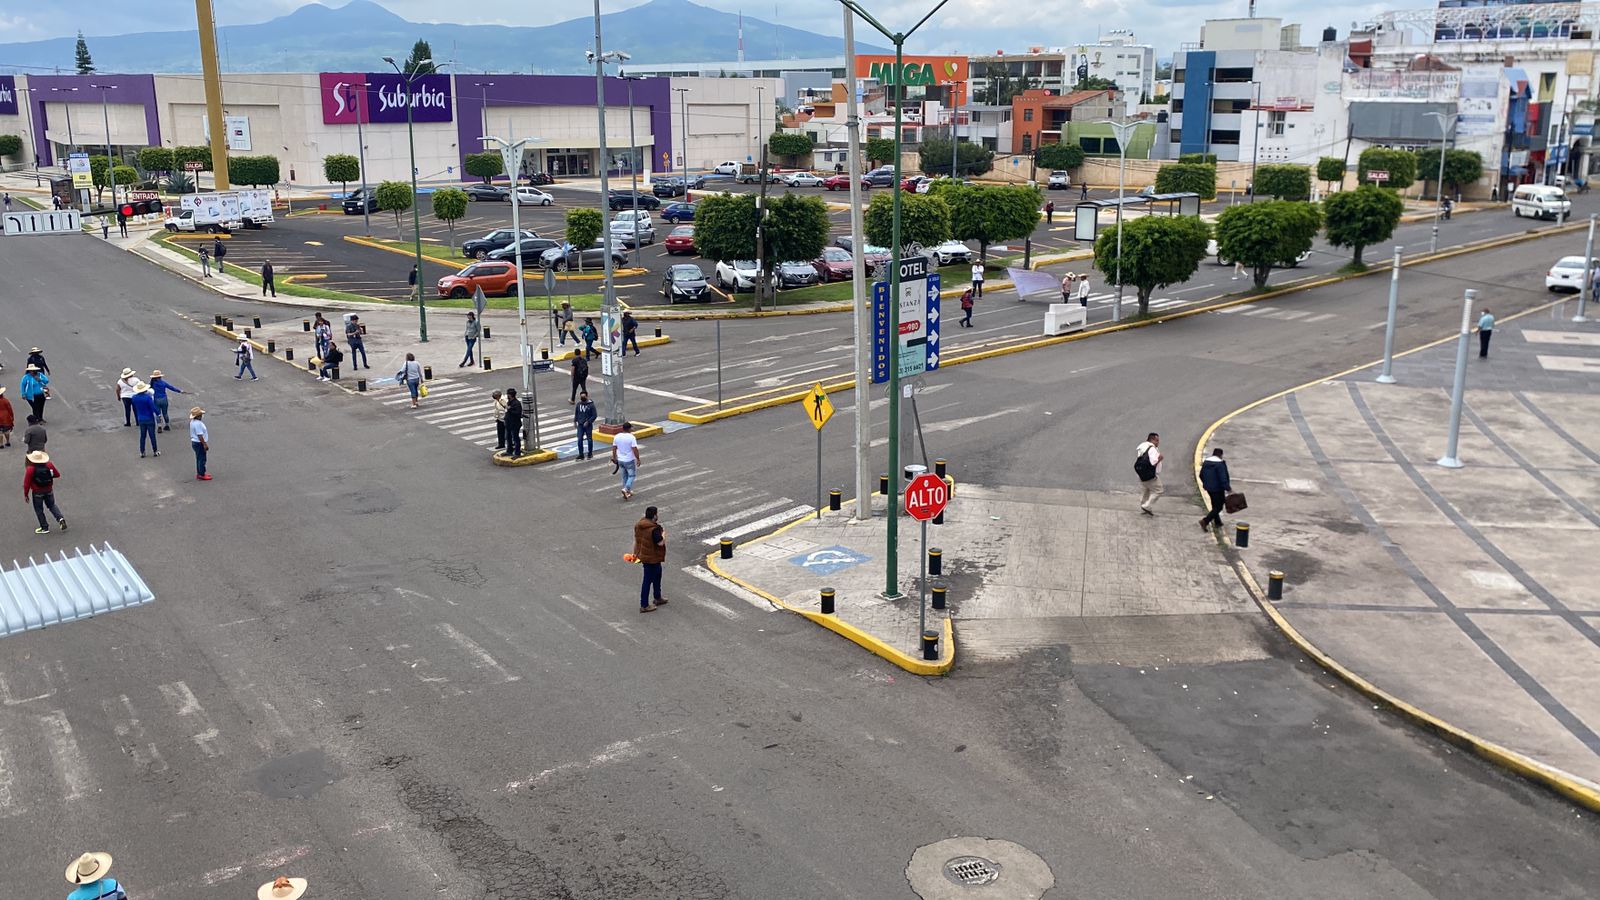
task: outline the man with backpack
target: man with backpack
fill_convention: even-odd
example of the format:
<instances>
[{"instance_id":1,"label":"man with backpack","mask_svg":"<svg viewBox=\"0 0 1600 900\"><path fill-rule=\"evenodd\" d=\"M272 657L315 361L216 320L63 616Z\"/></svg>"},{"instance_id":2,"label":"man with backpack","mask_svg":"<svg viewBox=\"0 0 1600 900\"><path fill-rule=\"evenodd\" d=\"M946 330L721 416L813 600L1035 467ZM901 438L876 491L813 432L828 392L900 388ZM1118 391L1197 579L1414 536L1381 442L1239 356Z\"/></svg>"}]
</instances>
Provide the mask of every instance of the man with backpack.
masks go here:
<instances>
[{"instance_id":1,"label":"man with backpack","mask_svg":"<svg viewBox=\"0 0 1600 900\"><path fill-rule=\"evenodd\" d=\"M1160 437L1157 433L1152 432L1136 447L1135 473L1140 483L1141 493L1140 509L1145 516L1153 516L1152 506L1165 491L1159 476L1163 456L1159 450Z\"/></svg>"},{"instance_id":2,"label":"man with backpack","mask_svg":"<svg viewBox=\"0 0 1600 900\"><path fill-rule=\"evenodd\" d=\"M49 456L43 449L27 453L23 490L25 502L31 499L39 524L35 534L48 534L50 530L44 511L47 507L63 531L67 530L66 520L55 503L53 491L53 482L62 475L51 461Z\"/></svg>"},{"instance_id":3,"label":"man with backpack","mask_svg":"<svg viewBox=\"0 0 1600 900\"><path fill-rule=\"evenodd\" d=\"M586 392L587 382L589 375L589 363L584 355L575 355L571 361L571 392L569 398L569 403L576 403L576 398L580 392Z\"/></svg>"}]
</instances>

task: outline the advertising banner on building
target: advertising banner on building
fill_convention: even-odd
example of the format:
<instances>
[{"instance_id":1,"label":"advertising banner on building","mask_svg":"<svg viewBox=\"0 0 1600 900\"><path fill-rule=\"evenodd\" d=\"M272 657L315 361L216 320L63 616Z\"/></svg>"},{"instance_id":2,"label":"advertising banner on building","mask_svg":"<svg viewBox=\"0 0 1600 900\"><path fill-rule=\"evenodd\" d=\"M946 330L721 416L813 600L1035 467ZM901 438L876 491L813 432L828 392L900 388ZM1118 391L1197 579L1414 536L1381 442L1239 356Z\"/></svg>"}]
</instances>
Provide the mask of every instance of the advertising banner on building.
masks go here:
<instances>
[{"instance_id":1,"label":"advertising banner on building","mask_svg":"<svg viewBox=\"0 0 1600 900\"><path fill-rule=\"evenodd\" d=\"M17 115L19 111L18 98L14 76L0 75L0 115Z\"/></svg>"},{"instance_id":2,"label":"advertising banner on building","mask_svg":"<svg viewBox=\"0 0 1600 900\"><path fill-rule=\"evenodd\" d=\"M1499 120L1500 99L1505 93L1501 85L1501 67L1489 65L1464 67L1461 73L1456 132L1458 138L1485 137L1496 134L1500 131Z\"/></svg>"},{"instance_id":3,"label":"advertising banner on building","mask_svg":"<svg viewBox=\"0 0 1600 900\"><path fill-rule=\"evenodd\" d=\"M420 123L453 122L452 82L448 75L436 74L417 77L411 83L408 91L405 78L395 73L319 73L319 79L324 124L389 123L406 123L408 106L412 109L412 121Z\"/></svg>"},{"instance_id":4,"label":"advertising banner on building","mask_svg":"<svg viewBox=\"0 0 1600 900\"><path fill-rule=\"evenodd\" d=\"M956 56L905 56L900 70L896 72L894 55L857 55L855 77L872 79L883 85L902 83L911 87L937 87L955 82L958 102L965 103L969 75L968 58Z\"/></svg>"}]
</instances>

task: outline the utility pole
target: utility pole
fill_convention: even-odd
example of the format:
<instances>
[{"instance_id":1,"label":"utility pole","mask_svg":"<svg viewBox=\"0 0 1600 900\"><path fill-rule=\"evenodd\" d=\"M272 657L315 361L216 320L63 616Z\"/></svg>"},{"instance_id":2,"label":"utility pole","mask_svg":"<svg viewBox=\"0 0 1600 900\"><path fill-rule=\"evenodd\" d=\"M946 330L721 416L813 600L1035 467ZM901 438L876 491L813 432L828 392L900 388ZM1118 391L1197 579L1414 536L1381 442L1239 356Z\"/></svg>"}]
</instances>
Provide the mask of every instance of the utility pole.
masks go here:
<instances>
[{"instance_id":1,"label":"utility pole","mask_svg":"<svg viewBox=\"0 0 1600 900\"><path fill-rule=\"evenodd\" d=\"M603 345L603 361L610 361L610 373L604 373L607 407L600 431L604 434L617 434L625 422L623 360L619 347L611 347L609 341L611 327L619 318L612 253L612 233L609 226L602 230L604 257L604 274L602 302L602 325L606 332ZM597 126L601 202L609 206L609 155L606 136L605 65L608 61L624 62L631 57L617 50L609 53L603 52L600 0L593 0L594 44L592 55L595 68L598 120Z\"/></svg>"},{"instance_id":2,"label":"utility pole","mask_svg":"<svg viewBox=\"0 0 1600 900\"><path fill-rule=\"evenodd\" d=\"M540 449L540 429L536 384L532 376L532 362L526 311L525 280L523 276L523 259L520 223L520 202L513 194L511 206L515 263L517 274L516 284L520 339L520 359L522 375L522 395L528 397L532 414L532 433L522 445L537 453ZM504 167L509 171L522 157L526 146L541 139L525 138L516 142L486 134L479 139L485 143L494 143L499 147ZM516 427L521 428L524 423L518 422Z\"/></svg>"},{"instance_id":3,"label":"utility pole","mask_svg":"<svg viewBox=\"0 0 1600 900\"><path fill-rule=\"evenodd\" d=\"M688 192L689 188L687 144L688 124L686 101L687 88L672 88L673 91L679 94L680 104L681 145L682 153L679 169L679 173L682 181L684 202L689 202Z\"/></svg>"},{"instance_id":4,"label":"utility pole","mask_svg":"<svg viewBox=\"0 0 1600 900\"><path fill-rule=\"evenodd\" d=\"M103 127L105 132L105 146L107 162L106 180L112 194L112 205L117 206L117 193L114 173L115 167L115 161L112 151L108 113L107 96L106 91L117 88L115 85L91 84L89 86L100 91L102 100Z\"/></svg>"},{"instance_id":5,"label":"utility pole","mask_svg":"<svg viewBox=\"0 0 1600 900\"><path fill-rule=\"evenodd\" d=\"M214 14L212 0L195 0L202 71L207 112L208 138L211 150L214 191L227 191L230 185L220 73L216 43ZM196 189L198 192L198 173L196 173Z\"/></svg>"},{"instance_id":6,"label":"utility pole","mask_svg":"<svg viewBox=\"0 0 1600 900\"><path fill-rule=\"evenodd\" d=\"M765 245L765 223L767 188L768 146L767 141L763 139L760 145L760 159L758 171L759 185L757 204L756 252L757 260L757 282L755 286L755 307L758 312L762 307L765 294L767 279L765 275L766 250Z\"/></svg>"},{"instance_id":7,"label":"utility pole","mask_svg":"<svg viewBox=\"0 0 1600 900\"><path fill-rule=\"evenodd\" d=\"M853 37L854 13L847 4L844 9L845 70L847 79L847 122L848 148L847 157L850 199L850 225L853 261L852 271L856 393L855 404L855 517L857 521L866 521L872 518L870 449L871 443L871 385L872 319L868 299L864 263L864 229L862 203L861 168L862 137L859 110L858 82L855 76L855 51Z\"/></svg>"},{"instance_id":8,"label":"utility pole","mask_svg":"<svg viewBox=\"0 0 1600 900\"><path fill-rule=\"evenodd\" d=\"M370 219L370 199L368 195L367 174L365 159L363 116L366 102L367 80L363 78L360 103L356 103L353 86L347 86L346 95L356 113L356 119L358 139L358 157L359 161L364 233L371 236ZM421 277L419 268L419 299L421 290Z\"/></svg>"}]
</instances>

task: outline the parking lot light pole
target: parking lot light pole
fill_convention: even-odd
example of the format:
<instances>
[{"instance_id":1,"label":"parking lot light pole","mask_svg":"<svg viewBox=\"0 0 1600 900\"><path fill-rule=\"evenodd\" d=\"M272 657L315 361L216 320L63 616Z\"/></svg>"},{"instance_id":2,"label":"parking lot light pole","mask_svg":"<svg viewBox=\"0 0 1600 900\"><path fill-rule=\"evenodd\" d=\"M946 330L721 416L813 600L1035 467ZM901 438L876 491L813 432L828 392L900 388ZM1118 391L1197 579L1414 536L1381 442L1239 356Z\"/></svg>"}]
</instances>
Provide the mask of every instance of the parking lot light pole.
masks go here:
<instances>
[{"instance_id":1,"label":"parking lot light pole","mask_svg":"<svg viewBox=\"0 0 1600 900\"><path fill-rule=\"evenodd\" d=\"M672 88L673 91L679 94L680 104L680 114L682 158L679 167L683 190L683 202L689 203L689 181L687 147L688 123L686 100L686 95L690 89L686 88Z\"/></svg>"},{"instance_id":2,"label":"parking lot light pole","mask_svg":"<svg viewBox=\"0 0 1600 900\"><path fill-rule=\"evenodd\" d=\"M1113 321L1121 321L1124 288L1121 271L1123 240L1123 210L1125 199L1125 178L1127 137L1137 128L1138 122L1125 122L1107 121L1117 135L1119 155L1118 203L1116 214L1117 242L1116 254L1117 258L1116 270L1117 292L1113 307Z\"/></svg>"},{"instance_id":3,"label":"parking lot light pole","mask_svg":"<svg viewBox=\"0 0 1600 900\"><path fill-rule=\"evenodd\" d=\"M627 84L629 111L629 137L630 141L629 166L631 181L635 267L642 267L642 244L638 224L639 208L638 204L639 194L638 172L639 164L638 146L636 142L632 85L635 81L641 80L646 76L620 74Z\"/></svg>"},{"instance_id":4,"label":"parking lot light pole","mask_svg":"<svg viewBox=\"0 0 1600 900\"><path fill-rule=\"evenodd\" d=\"M415 262L418 274L417 283L417 299L419 315L419 342L428 342L422 270L422 253L420 233L420 215L416 201L417 189L417 173L414 133L414 99L413 84L426 70L437 71L431 58L418 61L412 72L404 72L392 57L383 57L384 61L390 64L404 80L408 133L408 142L411 170L411 182L413 191L412 214L414 229L414 244Z\"/></svg>"},{"instance_id":5,"label":"parking lot light pole","mask_svg":"<svg viewBox=\"0 0 1600 900\"><path fill-rule=\"evenodd\" d=\"M114 173L115 165L113 157L109 125L107 98L106 92L117 87L116 85L90 84L90 88L100 90L102 101L103 126L105 130L105 145L107 160L107 182L111 189L112 194L113 206L117 206L117 193Z\"/></svg>"},{"instance_id":6,"label":"parking lot light pole","mask_svg":"<svg viewBox=\"0 0 1600 900\"><path fill-rule=\"evenodd\" d=\"M608 332L603 337L602 351L610 364L611 372L605 378L607 409L601 428L602 433L615 434L625 424L623 358L619 348L610 347L609 334L611 325L618 317L611 228L602 229L604 273L602 304L602 327ZM586 54L595 66L598 146L601 202L607 205L609 196L608 155L605 121L605 65L609 62L625 62L630 58L628 54L618 51L603 52L600 0L593 0L594 48ZM578 248L580 261L582 248Z\"/></svg>"},{"instance_id":7,"label":"parking lot light pole","mask_svg":"<svg viewBox=\"0 0 1600 900\"><path fill-rule=\"evenodd\" d=\"M536 452L540 451L538 402L535 383L532 376L532 362L526 313L526 303L522 245L523 240L520 227L520 202L513 192L511 205L514 252L520 340L520 357L524 395L529 397L533 420L531 437L523 444ZM499 147L504 165L509 169L513 162L521 160L526 145L543 140L538 138L525 138L514 142L500 137L485 135L478 139L486 144L492 143Z\"/></svg>"},{"instance_id":8,"label":"parking lot light pole","mask_svg":"<svg viewBox=\"0 0 1600 900\"><path fill-rule=\"evenodd\" d=\"M362 117L366 99L367 83L364 78L361 87L361 102L357 103L355 97L355 86L346 85L346 97L356 114L358 145L359 172L361 188L364 234L370 238L371 234L369 209L371 205L366 178L366 171L363 123ZM419 298L421 289L420 272L419 268Z\"/></svg>"},{"instance_id":9,"label":"parking lot light pole","mask_svg":"<svg viewBox=\"0 0 1600 900\"><path fill-rule=\"evenodd\" d=\"M1430 112L1423 115L1438 120L1441 131L1441 139L1436 187L1436 201L1430 241L1430 253L1437 252L1437 248L1443 200L1443 180L1445 156L1449 133L1457 118L1457 114Z\"/></svg>"}]
</instances>

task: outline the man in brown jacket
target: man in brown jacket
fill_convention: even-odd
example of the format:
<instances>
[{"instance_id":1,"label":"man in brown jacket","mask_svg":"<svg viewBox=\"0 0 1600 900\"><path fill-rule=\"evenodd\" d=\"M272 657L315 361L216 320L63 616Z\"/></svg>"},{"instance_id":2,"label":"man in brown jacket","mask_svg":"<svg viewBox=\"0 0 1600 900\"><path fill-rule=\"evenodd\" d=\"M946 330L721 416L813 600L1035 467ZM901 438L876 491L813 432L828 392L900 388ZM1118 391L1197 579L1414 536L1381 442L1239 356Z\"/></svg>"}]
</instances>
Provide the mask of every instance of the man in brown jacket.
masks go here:
<instances>
[{"instance_id":1,"label":"man in brown jacket","mask_svg":"<svg viewBox=\"0 0 1600 900\"><path fill-rule=\"evenodd\" d=\"M640 592L640 613L647 613L668 602L661 594L661 581L666 549L665 533L657 521L658 507L650 506L645 510L644 517L634 525L634 555L642 565L643 575ZM653 592L654 604L650 599Z\"/></svg>"}]
</instances>

